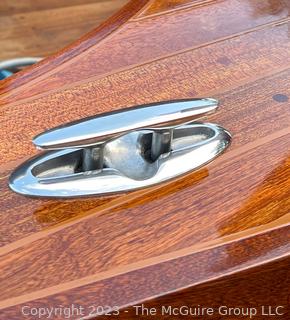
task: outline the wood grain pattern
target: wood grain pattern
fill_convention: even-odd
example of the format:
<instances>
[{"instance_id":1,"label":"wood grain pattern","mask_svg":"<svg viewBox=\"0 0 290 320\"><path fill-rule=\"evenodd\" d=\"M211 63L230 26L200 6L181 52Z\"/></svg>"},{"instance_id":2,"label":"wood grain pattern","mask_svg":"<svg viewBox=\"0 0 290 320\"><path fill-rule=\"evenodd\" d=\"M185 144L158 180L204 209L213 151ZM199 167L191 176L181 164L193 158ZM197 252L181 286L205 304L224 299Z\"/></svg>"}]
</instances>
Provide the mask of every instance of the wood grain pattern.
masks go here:
<instances>
[{"instance_id":1,"label":"wood grain pattern","mask_svg":"<svg viewBox=\"0 0 290 320\"><path fill-rule=\"evenodd\" d=\"M265 28L267 34L267 28L279 23L285 19L287 22L289 15L289 10L276 11L274 15L272 10L263 16L259 8L260 0L251 0L252 5L249 10L242 1L230 0L229 1L215 2L210 5L190 9L190 8L179 11L175 14L165 14L148 20L134 21L127 23L120 28L117 33L111 35L96 45L89 48L82 49L75 45L78 54L75 58L71 57L69 61L62 61L61 65L48 72L58 59L50 58L35 66L22 77L20 73L13 78L9 78L0 85L0 104L19 103L20 99L26 99L33 95L34 99L37 95L42 96L48 92L62 90L76 86L83 81L91 81L96 77L100 77L115 72L120 71L161 58L167 55L174 55L179 52L197 49L211 43L217 43L227 37L235 39L241 33L249 33L257 28ZM285 32L277 32L288 39L288 26ZM284 40L282 47L289 44ZM144 38L142 42L138 41L139 37ZM207 23L210 15L211 23ZM110 50L113 46L117 50ZM247 50L244 54L251 54ZM197 63L195 68L202 64ZM271 37L270 41L276 41ZM35 75L39 76L34 80ZM278 45L275 50L279 50ZM6 90L11 90L8 94ZM25 85L28 80L29 84Z\"/></svg>"},{"instance_id":2,"label":"wood grain pattern","mask_svg":"<svg viewBox=\"0 0 290 320\"><path fill-rule=\"evenodd\" d=\"M0 60L29 56L45 57L61 49L91 30L110 16L126 3L126 0L84 0L63 1L39 0L35 1L25 0L20 1L2 0L0 4L0 45L1 49L0 56Z\"/></svg>"},{"instance_id":3,"label":"wood grain pattern","mask_svg":"<svg viewBox=\"0 0 290 320\"><path fill-rule=\"evenodd\" d=\"M29 12L46 10L51 9L69 7L78 6L83 4L96 3L106 5L110 0L70 0L69 2L64 0L52 0L48 1L38 0L26 0L22 1L14 0L2 0L0 4L0 14L5 16L10 15ZM117 6L117 1L115 1L115 5Z\"/></svg>"},{"instance_id":4,"label":"wood grain pattern","mask_svg":"<svg viewBox=\"0 0 290 320\"><path fill-rule=\"evenodd\" d=\"M285 128L287 129L290 119L289 115L283 112L287 104L283 103L279 103L272 98L276 92L276 82L280 82L280 91L287 95L290 95L288 84L290 80L290 74L287 70L276 76L257 81L241 88L238 98L235 89L225 94L217 97L223 102L223 110L215 115L208 118L209 121L220 123L231 130L235 137L231 148L240 147L256 139L258 135L266 137ZM75 206L75 201L68 201L63 202L48 200L35 200L31 203L30 198L25 198L10 192L7 185L8 170L5 177L0 183L2 190L6 190L6 206L7 214L12 216L17 215L18 224L12 226L6 216L0 216L1 226L1 233L7 235L6 237L1 239L2 245L8 242L14 241L35 231L41 229L40 227L47 225L39 224L38 218L35 222L36 217L46 217L47 222L52 216L54 218L49 225L55 224L67 219L71 218L71 214L60 214L60 204L67 212L72 210L71 207ZM101 200L90 200L78 201L86 212L89 207L102 209ZM252 97L256 95L256 92L260 92L259 100L255 101L256 108L252 108L245 97ZM261 120L251 128L248 128L248 123L253 117ZM269 117L277 119L270 126L267 120ZM240 117L236 116L236 105L239 105ZM238 117L236 121L240 123L239 127L232 120L234 116ZM24 153L30 146L29 140L26 147L25 145L23 151ZM4 232L10 226L10 233ZM107 198L105 202L109 202L112 198ZM244 129L248 132L246 136L244 134ZM31 210L36 213L31 216ZM31 152L35 151L31 145ZM284 209L288 210L287 205ZM26 204L30 204L29 208ZM18 232L19 228L22 232ZM3 173L4 178L6 173ZM76 212L79 212L77 208Z\"/></svg>"},{"instance_id":5,"label":"wood grain pattern","mask_svg":"<svg viewBox=\"0 0 290 320\"><path fill-rule=\"evenodd\" d=\"M200 5L204 5L214 0L154 0L149 3L149 4L139 15L139 17L143 17L155 15L160 13L163 14L166 12L175 10L186 6L190 6L195 5L195 6Z\"/></svg>"},{"instance_id":6,"label":"wood grain pattern","mask_svg":"<svg viewBox=\"0 0 290 320\"><path fill-rule=\"evenodd\" d=\"M38 307L77 304L84 306L88 315L90 305L116 305L122 308L122 319L134 319L133 304L145 302L149 306L159 306L163 304L179 305L182 299L191 304L210 304L217 306L222 302L232 304L237 300L243 305L269 303L266 293L271 292L275 303L287 306L286 291L289 274L290 168L290 137L289 84L290 80L289 3L285 1L170 1L145 1L131 2L107 22L61 52L1 83L0 100L0 190L0 268L1 272L0 319L21 319L21 308L25 305ZM66 122L107 111L149 102L198 96L212 96L221 100L221 108L217 113L206 117L206 121L218 123L228 129L233 134L233 142L229 150L214 162L197 171L171 182L150 188L112 197L66 200L31 199L12 193L7 185L9 175L15 166L37 153L31 143L33 136L47 129ZM265 288L265 298L259 287ZM249 283L244 282L247 277L253 280Z\"/></svg>"},{"instance_id":7,"label":"wood grain pattern","mask_svg":"<svg viewBox=\"0 0 290 320\"><path fill-rule=\"evenodd\" d=\"M267 261L273 262L277 261L275 256L282 256L287 253L287 230L289 232L289 228L284 228L283 233L279 228L270 232L267 235L263 234L256 236L254 242L252 238L240 239L239 243L230 243L210 250L206 250L181 256L187 252L178 252L182 255L177 259L174 259L174 255L167 257L168 261L161 263L154 264L154 260L149 262L152 264L142 268L142 265L135 265L131 271L127 268L129 272L121 274L118 277L99 279L90 278L91 284L84 284L81 291L79 287L74 289L64 291L60 294L51 294L50 299L41 298L30 303L23 300L23 304L33 307L43 307L47 305L68 305L71 300L83 306L88 311L90 306L95 303L97 296L97 304L103 306L107 305L112 306L112 300L118 307L126 306L127 301L132 301L136 302L145 301L153 296L158 296L160 292L171 292L176 290L176 288L184 288L205 282L209 280L214 281L218 280L230 274L236 273L240 270L247 270L249 266L253 266L253 259L255 262L254 268ZM8 308L3 312L3 316L13 318L21 309L21 305L16 308ZM275 248L275 255L266 256L272 248ZM287 275L287 269L288 264L284 262L284 275ZM47 292L39 291L36 296L47 295ZM5 302L7 305L16 303L11 299ZM80 295L85 293L88 299L85 299ZM24 297L20 297L16 302L21 302ZM285 296L283 300L278 303L285 303ZM227 260L227 264L224 263L225 255ZM195 262L200 260L200 264ZM128 318L125 314L123 318ZM61 317L56 317L56 319L61 319ZM60 288L52 288L56 290ZM150 286L145 284L150 283Z\"/></svg>"},{"instance_id":8,"label":"wood grain pattern","mask_svg":"<svg viewBox=\"0 0 290 320\"><path fill-rule=\"evenodd\" d=\"M274 319L283 320L289 315L289 291L290 281L288 268L289 264L285 258L268 264L266 266L260 266L207 283L195 286L194 289L190 288L176 293L169 294L163 297L157 298L144 304L144 307L155 308L160 316L162 313L162 306L174 308L180 308L180 306L211 306L214 310L213 316L201 316L183 315L179 317L182 319L196 319L201 318L222 319L221 316L227 319L237 319L237 316L229 308L235 308L238 301L240 309L242 309L241 318L247 319L251 318L263 320L268 317L264 314L269 311L266 306L272 306L272 314L274 311L274 306L280 306L279 312L283 312L283 316L272 316ZM119 319L134 319L136 312L136 308L126 308L120 314ZM168 313L160 317L163 319L173 319ZM144 319L147 317L141 314L138 319ZM249 308L252 308L252 314L252 318L250 314ZM214 304L212 297L215 297ZM264 310L261 306L265 306Z\"/></svg>"}]
</instances>

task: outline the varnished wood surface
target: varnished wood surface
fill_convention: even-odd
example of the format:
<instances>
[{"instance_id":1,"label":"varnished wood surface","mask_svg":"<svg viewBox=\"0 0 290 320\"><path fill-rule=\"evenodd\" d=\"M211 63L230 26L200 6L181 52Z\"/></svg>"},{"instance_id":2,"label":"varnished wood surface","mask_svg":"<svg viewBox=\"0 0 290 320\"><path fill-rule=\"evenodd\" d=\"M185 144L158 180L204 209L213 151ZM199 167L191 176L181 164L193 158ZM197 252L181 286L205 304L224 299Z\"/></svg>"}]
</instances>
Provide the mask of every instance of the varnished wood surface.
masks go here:
<instances>
[{"instance_id":1,"label":"varnished wood surface","mask_svg":"<svg viewBox=\"0 0 290 320\"><path fill-rule=\"evenodd\" d=\"M277 261L268 263L267 265L259 266L229 275L217 280L210 281L209 283L199 285L154 299L144 304L144 308L157 309L156 314L162 319L170 319L174 318L187 319L253 319L264 320L268 318L269 310L268 306L272 306L271 311L272 315L270 318L281 320L287 319L289 315L289 288L290 284L289 271L289 263L286 258ZM118 319L132 319L136 318L136 308L132 307L121 310ZM186 308L182 309L182 316L171 317L169 311L165 312L165 308L179 309L182 306L187 306L192 314L186 315ZM201 306L209 308L213 308L213 314L208 316L202 315L201 311L195 311L195 309L200 310ZM138 308L138 319L149 319L145 312L142 314ZM236 308L238 303L241 313L239 317L230 308ZM284 315L273 315L274 311L274 306L279 306L277 311ZM109 317L105 316L97 319L105 319ZM192 304L193 300L195 304Z\"/></svg>"},{"instance_id":2,"label":"varnished wood surface","mask_svg":"<svg viewBox=\"0 0 290 320\"><path fill-rule=\"evenodd\" d=\"M124 0L32 0L0 0L0 60L30 56L42 57L46 57L66 46L94 28L122 7L128 1Z\"/></svg>"},{"instance_id":3,"label":"varnished wood surface","mask_svg":"<svg viewBox=\"0 0 290 320\"><path fill-rule=\"evenodd\" d=\"M143 18L137 18L121 27L117 33L113 33L96 46L92 45L96 40L92 36L84 51L84 40L81 45L76 44L72 53L77 50L82 52L74 58L70 57L69 61L65 63L63 55L61 61L61 66L48 72L59 60L55 59L48 59L32 69L33 71L22 78L20 73L14 81L8 79L2 90L3 96L0 102L6 104L28 98L33 94L33 97L45 95L46 91L58 90L61 84L65 88L78 85L85 81L91 83L94 79L115 72L121 72L137 65L148 63L153 60L164 59L164 64L157 63L159 67L163 66L172 56L179 60L184 56L192 55L197 59L201 58L194 55L199 53L196 49L212 43L214 48L219 45L220 41L228 37L235 43L239 46L239 42L233 35L245 34L242 39L245 47L247 41L252 40L256 46L256 39L251 39L251 36L258 37L261 41L265 38L265 43L257 43L263 46L262 51L267 52L268 41L272 43L278 53L287 46L288 30L287 23L282 26L286 29L283 33L274 28L272 33L265 37L263 33L250 33L247 38L247 34L250 30L261 29L267 34L270 27L289 17L288 9L279 10L272 7L268 8L269 13L263 16L260 1L256 0L244 3L234 0L213 2L207 6L196 6L196 2L192 3L193 8L187 7L183 10L179 10L175 13L170 10L163 15ZM247 55L251 54L251 48L244 47L240 49ZM4 95L7 88L18 88ZM195 68L203 67L202 62L195 64ZM141 1L133 5L142 8ZM138 41L141 34L144 41ZM277 36L281 43L275 43ZM128 11L124 11L124 15L128 16ZM208 45L201 52L208 50ZM93 35L98 37L99 33ZM117 49L111 51L112 47ZM182 6L185 1L181 1ZM120 17L117 21L120 23ZM223 41L221 45L223 50ZM237 53L236 49L233 53Z\"/></svg>"},{"instance_id":4,"label":"varnished wood surface","mask_svg":"<svg viewBox=\"0 0 290 320\"><path fill-rule=\"evenodd\" d=\"M0 150L0 199L1 269L0 316L9 319L21 319L21 306L67 305L73 302L87 307L94 304L127 307L138 301L150 304L177 303L179 294L185 294L191 303L202 303L197 292L204 292L204 286L210 286L206 301L217 304L220 300L214 296L221 280L239 298L237 287L245 273L252 277L253 289L264 280L269 291L270 270L278 270L273 285L274 299L284 305L288 301L279 298L287 284L278 290L282 277L289 276L290 153L290 135L289 86L290 78L289 3L285 1L149 1L131 2L117 15L71 46L28 70L0 83ZM74 200L49 200L25 198L10 191L7 185L8 176L17 164L37 153L31 143L32 137L44 130L63 123L110 110L155 101L203 96L212 96L221 100L221 110L205 119L221 124L233 134L233 141L229 150L214 162L199 170L166 184L132 193L109 197ZM241 304L247 305L247 301L263 301L262 294L256 294L247 287L241 293ZM131 308L121 317L130 319L134 316ZM187 294L179 291L186 287L191 288ZM148 302L154 296L160 300Z\"/></svg>"},{"instance_id":5,"label":"varnished wood surface","mask_svg":"<svg viewBox=\"0 0 290 320\"><path fill-rule=\"evenodd\" d=\"M170 254L164 257L164 263L157 263L156 259L149 260L146 267L139 263L135 263L135 268L115 277L109 278L103 277L95 278L94 284L88 284L94 277L83 279L83 289L86 293L86 300L82 296L83 292L76 288L51 296L49 301L55 305L68 305L72 301L79 303L88 311L93 303L103 306L111 305L112 300L118 306L126 306L129 300L138 305L141 301L146 301L149 297L158 296L160 292L167 293L161 300L165 300L158 305L166 305L166 299L172 306L177 302L168 293L175 292L180 289L194 286L207 281L211 286L213 281L228 281L227 277L233 274L238 274L242 270L247 271L249 266L256 268L266 261L270 264L276 264L280 266L281 262L277 258L287 255L287 231L289 235L289 228L273 230L266 235L262 234L253 239L249 238L238 243L233 242L220 247L189 254L189 250L177 252L176 256ZM282 259L283 272L278 273L274 268L278 275L272 276L272 286L275 278L280 285L271 289L271 284L267 283L266 290L272 291L271 304L275 301L287 309L287 285L289 280L287 267L290 265ZM240 295L239 305L243 303L248 306L254 303L252 299L255 295L263 300L263 294L256 294L255 290L259 289L259 276L252 280L258 288L252 282L254 294L249 293L245 297ZM46 298L40 299L22 305L33 307L43 307L48 303ZM201 301L202 296L192 300L181 290L180 294L184 304L187 298L189 303ZM121 318L139 318L134 316L135 311L131 310L129 316L125 311L120 312ZM5 316L13 318L16 309L12 307L5 311ZM39 290L35 296L39 297L48 295L46 290ZM214 301L213 296L207 297L212 306L218 305L218 301ZM277 300L273 293L277 291L282 300ZM233 290L237 289L233 283L227 285ZM241 287L240 290L246 292L248 288ZM228 257L226 265L224 260L224 256ZM267 269L260 266L260 270ZM269 301L269 296L264 302ZM274 249L274 253L268 253ZM226 303L222 299L220 303ZM236 298L239 298L236 292ZM286 295L282 297L283 292ZM282 280L284 285L281 285Z\"/></svg>"}]
</instances>

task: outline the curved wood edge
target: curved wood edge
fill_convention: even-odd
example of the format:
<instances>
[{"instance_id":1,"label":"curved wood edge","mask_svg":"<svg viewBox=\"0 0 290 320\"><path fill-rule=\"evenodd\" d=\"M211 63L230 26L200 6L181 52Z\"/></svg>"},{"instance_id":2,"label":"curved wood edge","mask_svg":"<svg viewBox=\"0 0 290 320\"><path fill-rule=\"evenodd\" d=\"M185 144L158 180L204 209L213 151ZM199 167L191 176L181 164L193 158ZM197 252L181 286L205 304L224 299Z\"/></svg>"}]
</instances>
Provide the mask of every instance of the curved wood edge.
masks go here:
<instances>
[{"instance_id":1,"label":"curved wood edge","mask_svg":"<svg viewBox=\"0 0 290 320\"><path fill-rule=\"evenodd\" d=\"M136 267L128 273L128 265L123 265L123 271L118 273L113 267L109 276L100 279L100 273L96 273L88 279L77 279L69 283L65 281L55 286L50 282L47 288L30 293L24 296L15 297L2 301L6 303L17 307L12 311L4 306L3 312L4 318L13 319L19 319L19 304L29 302L34 306L38 304L43 307L48 304L56 306L60 304L68 304L72 301L90 304L100 297L98 303L117 304L122 307L135 303L137 296L139 302L147 301L156 296L165 296L188 287L194 287L201 284L206 284L210 282L260 266L262 267L285 257L289 257L289 226L284 224L283 227L267 230L263 234L255 232L251 229L252 234L245 237L240 236L233 241L223 243L218 246L206 249L199 252L193 250L182 256L156 261L162 257L156 255L155 262L150 265L143 260L139 271ZM253 214L257 204L253 201L249 210L246 206L239 214L236 224L244 222L243 218L253 219ZM280 120L281 127L273 129L274 135L262 137L263 141L274 140L273 136L282 138L281 131L285 124ZM258 136L252 136L247 132L246 138L256 144ZM231 157L240 153L240 150L235 149L228 155ZM267 185L257 192L260 196L265 189L270 189ZM224 222L228 227L230 214L224 218ZM283 129L283 135L289 132L289 127ZM284 145L281 144L277 151L285 150ZM273 186L273 180L270 176L268 183ZM267 218L267 214L261 212L261 217ZM276 70L283 67L277 62ZM283 83L279 82L279 88L284 88ZM192 195L192 189L188 189L188 194ZM263 201L262 197L256 196L256 199ZM219 219L214 214L211 219ZM271 53L273 58L279 54ZM14 198L11 203L15 209ZM249 82L249 78L244 78L245 82ZM259 220L260 225L266 220ZM156 245L156 240L149 245ZM62 265L56 272L61 272ZM23 274L24 267L19 267ZM275 106L270 109L278 111ZM285 58L285 69L288 62ZM283 37L279 43L285 42ZM277 185L277 189L281 190L281 186ZM239 50L236 56L241 56ZM272 145L265 150L271 150ZM256 37L252 40L256 44ZM258 150L262 154L264 149ZM84 249L80 245L78 250ZM281 106L281 115L284 110ZM236 135L235 142L239 141ZM265 91L260 91L265 96ZM235 91L232 96L237 96ZM170 250L169 245L165 250ZM263 114L267 110L263 108ZM267 119L263 118L267 125ZM274 192L273 197L277 201ZM176 197L174 201L181 199ZM56 248L52 244L50 248ZM275 174L276 179L280 177ZM267 30L268 35L272 34ZM253 156L250 153L247 157ZM196 220L195 224L200 225ZM273 145L278 144L273 141ZM263 56L270 53L266 52ZM170 69L167 64L167 70ZM208 211L203 213L207 215ZM271 194L267 197L270 199Z\"/></svg>"},{"instance_id":2,"label":"curved wood edge","mask_svg":"<svg viewBox=\"0 0 290 320\"><path fill-rule=\"evenodd\" d=\"M155 315L150 318L156 318L159 314L164 320L172 318L172 314L183 319L225 319L220 317L224 315L226 319L233 319L241 318L233 312L241 313L242 319L249 319L264 320L270 316L277 320L285 320L289 311L289 295L288 288L290 287L289 266L290 259L282 258L268 263L265 265L261 265L205 283L149 300L144 303L132 306L121 310L118 319L135 319L137 315L139 319L148 319L148 310ZM96 319L107 319L107 316L100 316Z\"/></svg>"},{"instance_id":3,"label":"curved wood edge","mask_svg":"<svg viewBox=\"0 0 290 320\"><path fill-rule=\"evenodd\" d=\"M80 304L85 310L89 310L94 300L97 306L116 306L123 309L149 301L153 298L164 297L188 288L193 288L202 284L210 283L255 268L264 266L280 260L289 261L289 253L290 247L289 238L290 224L261 233L242 238L236 241L224 243L216 247L195 252L166 261L159 262L155 257L155 263L145 266L139 266L132 271L120 273L113 277L101 279L91 279L90 283L80 286L80 278L75 288L71 288L69 283L49 288L21 296L1 301L0 307L2 316L8 319L19 319L23 305L35 308L43 308L47 306L69 306L72 302ZM57 317L54 319L62 319Z\"/></svg>"},{"instance_id":4,"label":"curved wood edge","mask_svg":"<svg viewBox=\"0 0 290 320\"><path fill-rule=\"evenodd\" d=\"M93 30L71 44L54 54L44 59L38 63L0 82L0 96L14 89L19 87L40 76L71 59L76 56L102 41L106 37L118 29L129 20L139 13L150 0L130 0L130 2L122 8L115 14Z\"/></svg>"},{"instance_id":5,"label":"curved wood edge","mask_svg":"<svg viewBox=\"0 0 290 320\"><path fill-rule=\"evenodd\" d=\"M90 47L44 73L34 78L27 83L13 89L13 86L9 87L9 83L1 90L0 84L0 105L7 107L32 102L50 95L82 86L113 74L167 57L178 54L220 41L247 33L254 33L258 29L273 26L289 18L287 12L272 13L273 8L270 15L267 10L262 19L253 17L243 10L243 4L233 0L218 2L201 1L207 5L196 6L195 0L191 6L182 6L184 0L177 0L176 15L168 9L159 13L157 17L152 17L144 21L139 21L140 15L148 10L148 4L152 5L153 1L149 1L129 20L103 39ZM212 16L212 24L216 26L207 31L206 23L207 15ZM186 23L197 23L194 33L186 31ZM234 16L239 14L239 19L227 19L230 12ZM252 8L260 9L256 0ZM168 19L171 21L169 30L166 26ZM158 43L158 46L152 46L152 41ZM140 36L144 41L137 41ZM225 64L230 63L229 58ZM221 6L222 11L217 9Z\"/></svg>"}]
</instances>

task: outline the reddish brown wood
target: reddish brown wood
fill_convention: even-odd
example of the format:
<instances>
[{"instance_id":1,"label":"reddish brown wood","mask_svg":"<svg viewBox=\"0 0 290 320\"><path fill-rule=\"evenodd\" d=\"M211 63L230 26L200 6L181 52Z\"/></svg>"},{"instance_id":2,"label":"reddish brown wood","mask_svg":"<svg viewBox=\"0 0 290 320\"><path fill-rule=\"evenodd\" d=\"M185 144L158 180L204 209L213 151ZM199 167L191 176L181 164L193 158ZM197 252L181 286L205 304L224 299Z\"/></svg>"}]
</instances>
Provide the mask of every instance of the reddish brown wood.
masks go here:
<instances>
[{"instance_id":1,"label":"reddish brown wood","mask_svg":"<svg viewBox=\"0 0 290 320\"><path fill-rule=\"evenodd\" d=\"M267 302L260 291L250 290L263 282L267 293L272 288L275 302L285 304L284 292L287 282L281 285L282 277L289 276L289 266L290 160L289 156L290 142L289 84L290 80L289 3L282 1L225 1L149 1L133 1L111 20L62 52L36 66L1 83L0 132L0 209L0 256L1 283L0 318L19 319L22 305L39 306L77 303L86 307L93 304L126 307L138 302L145 302L152 306L164 303L178 305L182 295L191 303L208 302L218 306L222 297L231 304L240 294L241 304ZM217 160L201 169L169 183L136 192L109 197L74 200L56 200L31 199L13 193L7 186L9 174L20 163L37 153L31 142L32 137L44 130L66 122L107 111L149 102L199 96L212 96L221 100L221 108L216 114L208 116L205 120L221 124L233 134L233 141L229 150ZM224 284L233 294L217 294L220 283ZM244 276L253 278L253 286L246 286ZM132 307L122 317L132 319ZM268 282L273 272L273 284ZM158 296L158 300L149 300Z\"/></svg>"},{"instance_id":2,"label":"reddish brown wood","mask_svg":"<svg viewBox=\"0 0 290 320\"><path fill-rule=\"evenodd\" d=\"M130 10L124 10L97 30L73 45L67 50L56 57L51 57L31 69L31 72L26 72L24 76L20 73L14 78L8 78L0 87L0 104L20 103L20 99L27 99L33 95L33 98L47 96L48 93L75 87L83 83L91 83L97 78L142 64L170 55L174 55L178 52L197 49L211 43L221 42L226 37L233 38L234 34L248 33L257 29L265 29L265 33L282 19L288 18L289 14L288 10L275 11L266 7L262 10L259 0L251 0L250 3L234 0L214 2L206 6L201 6L179 10L175 13L167 13L153 17L125 23L142 5L142 1L133 1ZM288 26L285 32L278 32L284 37L288 38ZM251 54L250 49L242 48L244 54ZM283 47L289 44L283 38ZM113 30L119 27L118 32L111 34ZM265 36L258 33L257 37L261 36L261 42ZM197 62L194 69L200 66L205 67ZM272 38L264 40L275 42ZM276 50L281 49L276 44ZM267 51L267 44L263 49ZM110 34L108 38L103 38ZM140 37L144 41L139 41ZM29 79L29 84L25 84ZM143 0L143 4L147 1Z\"/></svg>"},{"instance_id":3,"label":"reddish brown wood","mask_svg":"<svg viewBox=\"0 0 290 320\"><path fill-rule=\"evenodd\" d=\"M30 73L27 69L24 73L18 73L13 77L2 82L1 90L0 94L5 93L8 91L26 83L29 81L29 87L32 85L32 80L45 74L46 76L52 70L61 65L63 66L65 62L72 61L73 57L79 56L108 36L122 25L140 9L149 0L139 0L137 1L131 0L127 5L110 18L95 29L84 36L83 37L54 55L47 58L30 68ZM42 87L42 91L44 91L46 85ZM80 73L78 79L82 77Z\"/></svg>"},{"instance_id":4,"label":"reddish brown wood","mask_svg":"<svg viewBox=\"0 0 290 320\"><path fill-rule=\"evenodd\" d=\"M283 320L289 316L289 292L290 280L288 268L289 268L289 261L284 259L269 263L265 266L260 266L238 273L184 290L155 299L144 304L144 308L155 308L162 319L172 319L167 310L171 306L173 312L174 308L178 310L182 305L187 308L181 308L182 312L181 319L237 319L237 318L248 319L252 318L263 320L269 317L270 307L271 313L278 312L283 315L270 316L274 319ZM132 307L121 311L118 319L132 319L136 318L137 309ZM213 314L208 316L196 315L194 309L200 310L202 306L213 309ZM140 308L138 308L138 319L146 319L146 316L140 316ZM192 314L186 315L186 311L191 309ZM239 309L242 315L238 316L233 312L239 312ZM234 307L237 311L230 310Z\"/></svg>"},{"instance_id":5,"label":"reddish brown wood","mask_svg":"<svg viewBox=\"0 0 290 320\"><path fill-rule=\"evenodd\" d=\"M61 290L60 294L53 294L46 298L47 293L43 289L31 294L30 298L44 296L44 298L36 299L31 302L20 303L26 298L15 299L21 304L16 308L8 308L3 312L3 316L11 318L20 313L23 306L42 308L48 305L70 305L71 301L84 307L87 312L91 310L90 306L126 306L129 300L135 305L145 301L154 296L160 296L160 292L165 293L174 292L179 289L195 286L205 282L217 286L221 281L230 281L226 278L232 274L237 274L242 270L247 271L250 266L264 271L272 268L273 263L276 267L272 273L272 279L275 278L279 287L272 288L272 293L279 289L284 291L276 293L280 296L282 292L286 293L289 273L289 262L284 260L282 264L277 258L289 254L287 250L289 243L289 228L275 229L267 234L262 234L240 240L240 241L226 244L213 248L190 254L189 250L172 252L164 257L166 261L162 263L155 259L147 260L147 267L142 263L132 264L132 269L116 277L108 277L100 278L92 276L88 279L83 279L83 286L74 287L74 283L68 283L64 286L51 288L51 292ZM158 306L168 303L172 305L176 305L176 299L170 300L174 294L159 298L163 303L156 302ZM284 296L282 300L275 301L287 308L287 297ZM214 301L212 295L208 301L218 306L218 300ZM253 289L259 285L258 280L261 276L254 280ZM270 263L269 267L263 268L259 267L266 262ZM15 300L4 301L7 305L14 304ZM240 289L247 293L249 284ZM132 318L121 311L122 318ZM254 295L248 292L248 296L243 298L251 299ZM231 290L237 289L234 284L229 284ZM197 298L191 300L187 294L188 302L197 301ZM278 268L278 275L273 277L273 273ZM266 288L269 292L269 274ZM243 274L234 277L243 278ZM284 287L280 284L284 280ZM270 301L268 297L263 301ZM132 309L131 316L135 313ZM82 299L85 293L86 299ZM224 262L227 256L227 263ZM56 317L57 320L63 317ZM280 270L282 265L284 270ZM180 295L185 294L180 291ZM254 303L250 299L249 303Z\"/></svg>"},{"instance_id":6,"label":"reddish brown wood","mask_svg":"<svg viewBox=\"0 0 290 320\"><path fill-rule=\"evenodd\" d=\"M165 12L171 11L188 6L192 6L192 5L196 6L201 5L205 5L215 0L154 0L149 3L149 4L145 9L145 10L140 13L140 16L149 16L158 14L162 14Z\"/></svg>"}]
</instances>

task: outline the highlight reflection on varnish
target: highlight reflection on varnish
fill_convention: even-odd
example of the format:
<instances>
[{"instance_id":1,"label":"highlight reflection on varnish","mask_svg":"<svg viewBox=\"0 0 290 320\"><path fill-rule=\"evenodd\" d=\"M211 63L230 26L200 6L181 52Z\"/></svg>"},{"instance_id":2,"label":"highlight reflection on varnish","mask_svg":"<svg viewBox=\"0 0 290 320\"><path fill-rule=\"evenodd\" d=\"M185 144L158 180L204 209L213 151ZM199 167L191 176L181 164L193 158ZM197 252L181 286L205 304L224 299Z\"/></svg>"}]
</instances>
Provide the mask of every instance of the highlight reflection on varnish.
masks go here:
<instances>
[{"instance_id":1,"label":"highlight reflection on varnish","mask_svg":"<svg viewBox=\"0 0 290 320\"><path fill-rule=\"evenodd\" d=\"M237 0L217 1L203 0L153 1L144 0L130 2L99 26L96 17L122 4L112 1L96 2L84 1L32 4L25 1L21 4L0 3L0 19L5 27L1 28L0 37L18 50L24 47L37 48L28 55L46 57L41 62L0 81L0 228L1 280L0 319L34 319L42 312L54 312L54 319L64 319L73 306L85 314L70 314L72 319L88 317L106 319L105 313L117 313L113 317L120 319L172 319L169 310L179 312L176 318L188 319L194 316L180 315L180 308L214 308L214 315L195 316L204 319L226 318L231 319L242 317L233 312L248 312L244 319L287 319L289 276L289 146L290 136L289 87L290 77L289 6L285 1L245 1ZM163 101L212 97L220 101L220 110L199 121L219 124L232 134L232 144L219 158L197 170L156 186L116 195L75 199L54 199L25 197L11 191L8 186L8 178L17 166L40 153L31 142L36 135L63 124L127 107ZM48 48L63 43L66 34L72 44L52 55ZM157 315L137 315L135 306L142 306L147 310L156 309ZM39 53L32 28L26 27L34 18L39 40ZM22 35L23 43L12 36L13 23L21 23L14 34ZM13 49L1 51L1 60L12 58ZM77 40L76 29L85 33L85 25L91 32ZM30 47L28 37L36 44ZM162 307L169 311L162 315Z\"/></svg>"}]
</instances>

